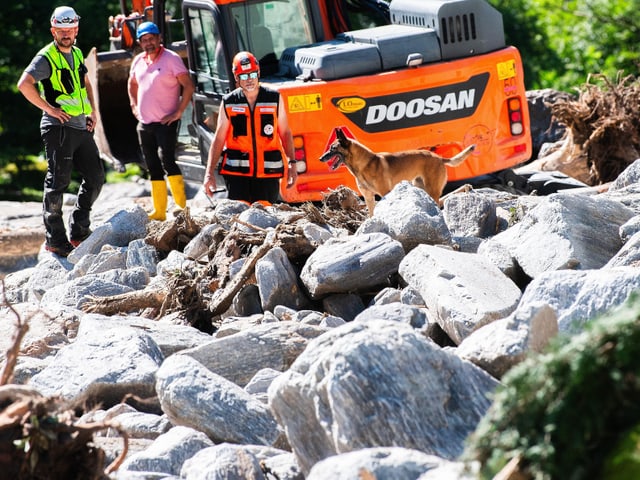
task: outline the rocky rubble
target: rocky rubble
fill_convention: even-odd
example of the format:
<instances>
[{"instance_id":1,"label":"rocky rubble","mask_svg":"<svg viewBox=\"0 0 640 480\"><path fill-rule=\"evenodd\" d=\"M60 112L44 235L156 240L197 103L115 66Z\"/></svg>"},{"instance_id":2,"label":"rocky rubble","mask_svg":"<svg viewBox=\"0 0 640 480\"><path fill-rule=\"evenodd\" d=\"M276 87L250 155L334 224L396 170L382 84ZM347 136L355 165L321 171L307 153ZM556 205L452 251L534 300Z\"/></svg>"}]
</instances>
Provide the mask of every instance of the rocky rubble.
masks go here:
<instances>
[{"instance_id":1,"label":"rocky rubble","mask_svg":"<svg viewBox=\"0 0 640 480\"><path fill-rule=\"evenodd\" d=\"M0 222L0 268L15 260L3 282L1 378L14 374L0 390L3 406L41 405L47 397L61 402L60 411L76 413L75 425L106 453L107 475L114 479L206 478L281 479L477 479L477 465L459 461L467 439L489 407L491 395L505 373L532 352L540 352L557 334L576 335L595 317L622 304L638 288L640 249L640 159L606 188L583 188L544 174L534 187L543 195L561 184L572 189L546 196L517 195L485 187L449 197L442 210L421 191L404 182L379 202L373 218L367 218L357 197L346 195L326 199L331 218L314 208L259 207L220 199L212 204L190 191L188 213L163 224L147 221L142 183L124 191L105 188L92 216L95 232L66 260L35 249L43 242L39 204L33 205L33 223L18 231L16 225L29 217L28 208L11 206ZM535 152L543 152L564 129L549 122L549 92L528 92ZM94 471L102 457L92 450L83 467ZM49 478L71 478L51 469ZM5 425L10 414L7 407L1 413Z\"/></svg>"},{"instance_id":2,"label":"rocky rubble","mask_svg":"<svg viewBox=\"0 0 640 480\"><path fill-rule=\"evenodd\" d=\"M530 352L542 350L556 334L576 335L594 317L624 303L640 286L640 160L629 166L607 190L580 187L546 196L518 196L487 188L448 197L442 210L422 191L404 181L377 204L374 217L363 219L354 231L311 220L308 213L289 208L252 206L221 199L213 208L192 200L189 214L203 227L179 249L163 252L146 242L151 227L142 206L127 201L95 223L94 233L66 259L41 252L36 266L9 274L4 281L0 350L10 351L17 316L29 322L14 372L14 380L48 396L59 396L82 416L80 422L115 422L130 437L127 456L111 477L119 479L184 478L304 479L369 478L477 478L473 466L458 461L466 440L490 405L490 396L504 374ZM109 315L90 309L101 299L163 291L163 305L185 292L173 289L184 272L196 272L203 301L199 318L208 317L212 331L196 327L181 309L136 308ZM225 311L216 313L220 292L209 281L223 278L213 242L215 230L260 239L228 266L227 288L239 274L248 279ZM109 428L94 437L111 461L124 449L119 432ZM285 225L293 225L302 239L295 248L278 241ZM266 244L273 245L250 266L250 255ZM313 246L300 254L300 245Z\"/></svg>"}]
</instances>

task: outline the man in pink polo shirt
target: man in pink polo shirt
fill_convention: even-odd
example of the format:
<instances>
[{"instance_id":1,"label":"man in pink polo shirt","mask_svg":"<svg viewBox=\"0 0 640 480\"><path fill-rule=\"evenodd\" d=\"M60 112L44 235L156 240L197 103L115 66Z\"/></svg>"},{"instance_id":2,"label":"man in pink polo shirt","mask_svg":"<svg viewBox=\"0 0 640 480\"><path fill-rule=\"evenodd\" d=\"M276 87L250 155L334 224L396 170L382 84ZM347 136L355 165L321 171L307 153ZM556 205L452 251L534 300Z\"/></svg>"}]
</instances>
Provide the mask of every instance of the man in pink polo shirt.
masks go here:
<instances>
[{"instance_id":1,"label":"man in pink polo shirt","mask_svg":"<svg viewBox=\"0 0 640 480\"><path fill-rule=\"evenodd\" d=\"M167 185L164 179L166 175L175 204L180 208L186 207L186 197L183 178L175 156L177 133L180 118L190 101L195 88L182 58L176 53L163 47L158 27L152 22L143 22L138 26L136 34L143 51L133 59L128 80L128 92L133 113L138 120L137 133L143 156L150 175L152 197L154 209L149 215L150 219L162 221L166 219L166 212L168 197Z\"/></svg>"}]
</instances>

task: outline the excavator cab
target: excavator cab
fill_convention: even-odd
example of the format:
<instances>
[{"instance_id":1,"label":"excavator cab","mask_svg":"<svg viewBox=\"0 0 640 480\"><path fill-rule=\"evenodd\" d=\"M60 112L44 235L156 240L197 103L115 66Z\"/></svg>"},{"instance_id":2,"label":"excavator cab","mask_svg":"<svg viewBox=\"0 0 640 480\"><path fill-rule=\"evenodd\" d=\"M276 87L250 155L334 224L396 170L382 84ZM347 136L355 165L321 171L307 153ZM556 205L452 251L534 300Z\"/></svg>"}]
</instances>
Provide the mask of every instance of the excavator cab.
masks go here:
<instances>
[{"instance_id":1,"label":"excavator cab","mask_svg":"<svg viewBox=\"0 0 640 480\"><path fill-rule=\"evenodd\" d=\"M189 63L196 87L193 99L193 112L189 128L191 137L195 139L200 152L199 158L192 155L179 155L178 162L185 178L198 182L202 180L208 151L212 141L223 95L236 87L230 68L231 60L236 52L245 50L253 53L259 61L262 80L273 85L287 76L283 69L289 62L285 60L291 49L304 45L310 45L332 38L343 29L354 25L359 28L388 23L388 4L381 0L330 0L317 2L301 0L276 1L272 0L245 1L205 0L184 0L182 4L182 15L186 35ZM221 180L217 185L225 185ZM333 25L328 21L333 18Z\"/></svg>"}]
</instances>

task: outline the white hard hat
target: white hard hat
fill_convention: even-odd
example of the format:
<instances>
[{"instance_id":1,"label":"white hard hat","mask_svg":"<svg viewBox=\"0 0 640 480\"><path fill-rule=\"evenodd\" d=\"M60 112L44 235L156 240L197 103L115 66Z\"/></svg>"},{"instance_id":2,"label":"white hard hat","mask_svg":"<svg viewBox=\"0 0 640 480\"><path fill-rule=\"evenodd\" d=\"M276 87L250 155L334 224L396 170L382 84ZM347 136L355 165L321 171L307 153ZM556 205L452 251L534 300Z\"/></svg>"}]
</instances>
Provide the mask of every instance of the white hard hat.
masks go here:
<instances>
[{"instance_id":1,"label":"white hard hat","mask_svg":"<svg viewBox=\"0 0 640 480\"><path fill-rule=\"evenodd\" d=\"M66 6L60 6L55 9L51 17L51 26L57 28L76 28L79 24L80 17L78 16L73 8Z\"/></svg>"}]
</instances>

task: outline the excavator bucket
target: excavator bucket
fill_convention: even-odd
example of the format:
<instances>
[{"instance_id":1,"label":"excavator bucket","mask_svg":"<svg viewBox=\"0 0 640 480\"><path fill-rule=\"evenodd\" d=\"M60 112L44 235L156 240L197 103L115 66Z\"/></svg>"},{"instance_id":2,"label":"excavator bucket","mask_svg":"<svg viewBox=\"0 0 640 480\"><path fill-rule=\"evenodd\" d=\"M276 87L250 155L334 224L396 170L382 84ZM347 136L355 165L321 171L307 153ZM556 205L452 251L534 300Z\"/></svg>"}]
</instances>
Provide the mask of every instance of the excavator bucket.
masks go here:
<instances>
[{"instance_id":1,"label":"excavator bucket","mask_svg":"<svg viewBox=\"0 0 640 480\"><path fill-rule=\"evenodd\" d=\"M97 53L94 47L87 56L86 62L94 92L98 120L95 130L95 139L102 157L106 161L119 171L123 171L125 163L133 163L144 164L137 137L136 129L137 121L131 110L127 90L127 81L132 58L132 52L124 50L117 50Z\"/></svg>"}]
</instances>

